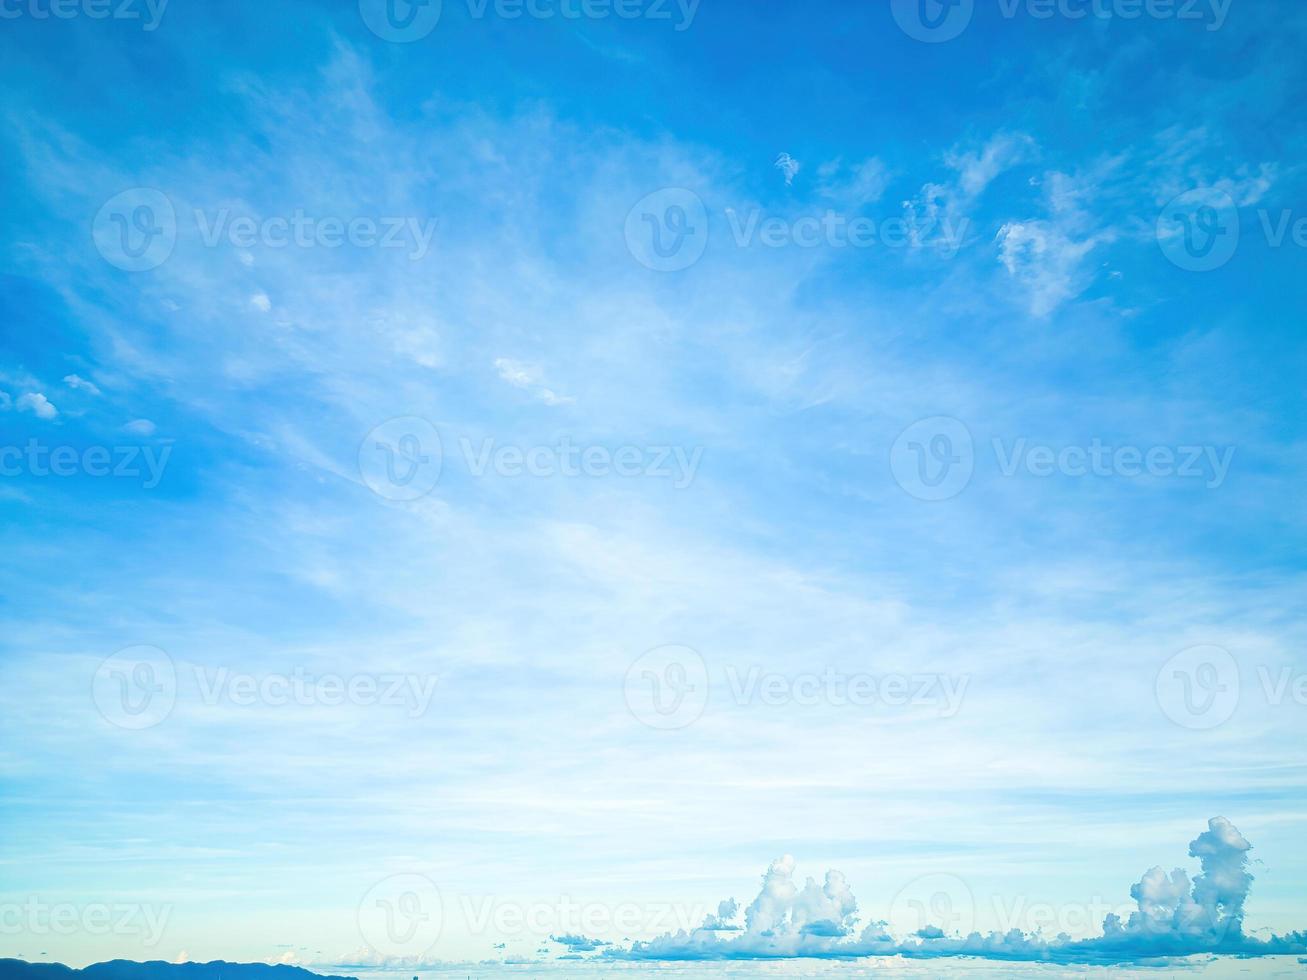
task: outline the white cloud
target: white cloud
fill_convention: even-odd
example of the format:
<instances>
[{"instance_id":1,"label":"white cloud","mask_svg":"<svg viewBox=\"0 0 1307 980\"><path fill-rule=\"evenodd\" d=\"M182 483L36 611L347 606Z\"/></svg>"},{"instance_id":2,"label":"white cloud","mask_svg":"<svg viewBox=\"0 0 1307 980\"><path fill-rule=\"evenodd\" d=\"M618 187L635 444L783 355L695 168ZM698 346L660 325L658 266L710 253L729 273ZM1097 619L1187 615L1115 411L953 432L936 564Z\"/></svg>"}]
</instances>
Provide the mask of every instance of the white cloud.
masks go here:
<instances>
[{"instance_id":1,"label":"white cloud","mask_svg":"<svg viewBox=\"0 0 1307 980\"><path fill-rule=\"evenodd\" d=\"M573 397L562 395L543 385L543 373L539 367L507 358L497 358L494 362L494 366L501 379L514 387L531 392L547 405L558 406L576 404Z\"/></svg>"},{"instance_id":2,"label":"white cloud","mask_svg":"<svg viewBox=\"0 0 1307 980\"><path fill-rule=\"evenodd\" d=\"M147 419L138 419L127 423L123 427L123 431L135 435L146 437L152 436L156 431L157 428L153 422Z\"/></svg>"},{"instance_id":3,"label":"white cloud","mask_svg":"<svg viewBox=\"0 0 1307 980\"><path fill-rule=\"evenodd\" d=\"M100 389L93 383L82 378L75 374L70 374L63 378L64 383L74 390L81 390L97 396L101 394Z\"/></svg>"},{"instance_id":4,"label":"white cloud","mask_svg":"<svg viewBox=\"0 0 1307 980\"><path fill-rule=\"evenodd\" d=\"M774 164L777 169L780 170L785 180L786 186L792 186L794 180L801 168L801 164L788 153L782 152L778 157Z\"/></svg>"},{"instance_id":5,"label":"white cloud","mask_svg":"<svg viewBox=\"0 0 1307 980\"><path fill-rule=\"evenodd\" d=\"M823 163L818 169L818 192L823 196L836 201L842 206L849 208L857 208L879 200L883 195L889 183L889 171L885 164L877 158L871 158L848 167L839 159Z\"/></svg>"},{"instance_id":6,"label":"white cloud","mask_svg":"<svg viewBox=\"0 0 1307 980\"><path fill-rule=\"evenodd\" d=\"M263 292L257 292L250 298L250 305L260 311L265 313L271 310L271 302L269 297Z\"/></svg>"},{"instance_id":7,"label":"white cloud","mask_svg":"<svg viewBox=\"0 0 1307 980\"><path fill-rule=\"evenodd\" d=\"M46 421L55 418L58 414L58 410L47 398L43 393L26 393L17 398L16 405L20 411L27 411Z\"/></svg>"},{"instance_id":8,"label":"white cloud","mask_svg":"<svg viewBox=\"0 0 1307 980\"><path fill-rule=\"evenodd\" d=\"M6 392L0 390L0 411L6 411L11 409L12 405L12 400L10 395Z\"/></svg>"}]
</instances>

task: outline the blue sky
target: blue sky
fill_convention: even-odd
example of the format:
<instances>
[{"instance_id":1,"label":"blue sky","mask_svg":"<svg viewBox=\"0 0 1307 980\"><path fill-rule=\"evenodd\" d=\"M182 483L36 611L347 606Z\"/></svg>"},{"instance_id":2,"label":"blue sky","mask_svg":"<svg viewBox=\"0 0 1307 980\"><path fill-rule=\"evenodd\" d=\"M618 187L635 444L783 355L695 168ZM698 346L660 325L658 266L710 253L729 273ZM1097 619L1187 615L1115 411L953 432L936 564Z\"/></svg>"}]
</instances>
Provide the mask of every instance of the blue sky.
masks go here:
<instances>
[{"instance_id":1,"label":"blue sky","mask_svg":"<svg viewBox=\"0 0 1307 980\"><path fill-rule=\"evenodd\" d=\"M913 37L911 4L628 4L636 16L504 16L511 8L446 1L424 37L388 41L376 6L301 2L113 6L125 16L48 18L43 0L4 5L0 322L1 604L0 903L25 909L0 938L0 954L80 963L120 956L356 962L388 955L357 911L391 875L423 875L443 896L443 926L429 959L529 956L575 930L561 899L640 912L604 939L653 939L671 907L699 920L729 894L747 903L769 862L790 853L813 875L838 867L854 885L864 922L894 917L894 897L928 874L966 883L983 930L1002 928L994 899L1072 909L1095 898L1130 906L1129 885L1154 864L1198 870L1185 847L1219 813L1255 845L1248 931L1307 926L1304 766L1304 333L1303 11L1291 2L1196 4L1141 18L1110 2L1086 19L1035 3L956 8L956 37ZM107 903L160 913L163 935L86 926L86 911ZM552 910L538 930L469 923L484 904ZM77 928L48 930L32 904L76 910Z\"/></svg>"}]
</instances>

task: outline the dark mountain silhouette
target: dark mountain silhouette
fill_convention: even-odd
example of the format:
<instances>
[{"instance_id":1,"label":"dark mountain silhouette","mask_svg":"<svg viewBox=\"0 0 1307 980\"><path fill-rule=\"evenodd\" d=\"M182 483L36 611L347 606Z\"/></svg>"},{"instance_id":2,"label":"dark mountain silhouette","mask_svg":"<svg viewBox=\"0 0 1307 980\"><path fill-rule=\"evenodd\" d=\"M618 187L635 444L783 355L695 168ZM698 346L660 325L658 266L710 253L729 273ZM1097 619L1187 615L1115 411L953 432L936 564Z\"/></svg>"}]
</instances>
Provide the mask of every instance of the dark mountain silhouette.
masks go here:
<instances>
[{"instance_id":1,"label":"dark mountain silhouette","mask_svg":"<svg viewBox=\"0 0 1307 980\"><path fill-rule=\"evenodd\" d=\"M159 961L141 963L119 960L100 963L78 970L54 963L30 963L14 959L0 959L0 980L354 980L354 978L324 977L301 968L283 965L243 964L223 962L173 964Z\"/></svg>"}]
</instances>

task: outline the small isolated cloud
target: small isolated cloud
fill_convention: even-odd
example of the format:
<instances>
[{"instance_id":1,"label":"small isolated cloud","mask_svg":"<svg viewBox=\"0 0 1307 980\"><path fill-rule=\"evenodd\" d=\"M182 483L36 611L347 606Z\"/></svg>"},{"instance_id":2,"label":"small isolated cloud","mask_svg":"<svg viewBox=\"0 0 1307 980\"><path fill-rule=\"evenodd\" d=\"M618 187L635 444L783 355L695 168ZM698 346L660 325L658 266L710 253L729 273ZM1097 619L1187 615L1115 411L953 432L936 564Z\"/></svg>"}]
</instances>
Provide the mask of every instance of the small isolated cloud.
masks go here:
<instances>
[{"instance_id":1,"label":"small isolated cloud","mask_svg":"<svg viewBox=\"0 0 1307 980\"><path fill-rule=\"evenodd\" d=\"M250 305L261 312L266 313L270 311L272 305L269 297L263 292L257 292L250 298Z\"/></svg>"},{"instance_id":2,"label":"small isolated cloud","mask_svg":"<svg viewBox=\"0 0 1307 980\"><path fill-rule=\"evenodd\" d=\"M101 394L100 389L93 383L75 374L70 374L63 378L64 383L69 387L74 390L84 391L90 394L97 396Z\"/></svg>"},{"instance_id":3,"label":"small isolated cloud","mask_svg":"<svg viewBox=\"0 0 1307 980\"><path fill-rule=\"evenodd\" d=\"M543 372L537 366L506 358L497 358L493 363L500 378L512 386L532 393L547 405L558 406L575 404L575 399L558 393L543 384Z\"/></svg>"},{"instance_id":4,"label":"small isolated cloud","mask_svg":"<svg viewBox=\"0 0 1307 980\"><path fill-rule=\"evenodd\" d=\"M828 870L821 885L809 877L801 889L795 882L795 860L787 855L773 862L764 876L759 894L745 910L743 928L734 923L739 908L733 900L725 903L697 929L665 934L653 940L604 950L605 957L638 961L738 960L899 956L911 959L973 957L1004 961L1033 961L1074 964L1121 964L1197 955L1265 956L1307 954L1307 930L1258 940L1243 932L1244 909L1254 878L1248 870L1250 844L1229 820L1215 816L1189 847L1189 856L1198 860L1202 871L1192 881L1182 868L1167 874L1161 866L1148 871L1130 891L1137 908L1126 920L1109 913L1100 937L1076 941L1064 934L1052 939L1014 929L1003 933L950 935L939 924L928 923L910 935L894 937L887 922L873 920L858 928L857 903L842 873Z\"/></svg>"},{"instance_id":5,"label":"small isolated cloud","mask_svg":"<svg viewBox=\"0 0 1307 980\"><path fill-rule=\"evenodd\" d=\"M890 174L886 165L877 158L871 158L857 164L849 165L838 159L821 164L817 171L818 181L817 190L822 196L830 199L847 208L858 208L880 200L888 186Z\"/></svg>"},{"instance_id":6,"label":"small isolated cloud","mask_svg":"<svg viewBox=\"0 0 1307 980\"><path fill-rule=\"evenodd\" d=\"M247 251L242 251L237 253L238 260L246 267L252 267L255 263L254 255Z\"/></svg>"},{"instance_id":7,"label":"small isolated cloud","mask_svg":"<svg viewBox=\"0 0 1307 980\"><path fill-rule=\"evenodd\" d=\"M566 947L570 953L591 952L611 944L606 942L577 935L566 934L559 936L550 935L550 940Z\"/></svg>"},{"instance_id":8,"label":"small isolated cloud","mask_svg":"<svg viewBox=\"0 0 1307 980\"><path fill-rule=\"evenodd\" d=\"M792 186L795 178L801 168L801 164L788 153L782 152L775 161L775 167L780 170L785 180L786 186Z\"/></svg>"},{"instance_id":9,"label":"small isolated cloud","mask_svg":"<svg viewBox=\"0 0 1307 980\"><path fill-rule=\"evenodd\" d=\"M147 419L138 419L127 423L123 427L123 431L130 434L145 437L152 436L156 431L156 425L151 421Z\"/></svg>"},{"instance_id":10,"label":"small isolated cloud","mask_svg":"<svg viewBox=\"0 0 1307 980\"><path fill-rule=\"evenodd\" d=\"M9 411L12 407L12 400L10 395L6 392L0 391L0 411Z\"/></svg>"},{"instance_id":11,"label":"small isolated cloud","mask_svg":"<svg viewBox=\"0 0 1307 980\"><path fill-rule=\"evenodd\" d=\"M43 393L27 393L20 396L15 403L18 410L29 412L44 420L54 419L58 414L58 410L47 398Z\"/></svg>"}]
</instances>

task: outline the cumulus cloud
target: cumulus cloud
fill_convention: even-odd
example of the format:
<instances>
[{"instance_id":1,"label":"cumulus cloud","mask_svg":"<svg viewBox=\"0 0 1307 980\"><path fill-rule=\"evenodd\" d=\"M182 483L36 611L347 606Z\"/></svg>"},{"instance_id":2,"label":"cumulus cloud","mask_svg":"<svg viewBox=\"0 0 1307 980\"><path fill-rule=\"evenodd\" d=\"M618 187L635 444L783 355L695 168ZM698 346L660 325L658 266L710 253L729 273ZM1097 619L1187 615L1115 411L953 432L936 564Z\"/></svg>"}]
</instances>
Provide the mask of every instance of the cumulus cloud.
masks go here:
<instances>
[{"instance_id":1,"label":"cumulus cloud","mask_svg":"<svg viewBox=\"0 0 1307 980\"><path fill-rule=\"evenodd\" d=\"M493 362L500 379L517 388L531 392L547 405L556 406L575 404L575 398L559 394L543 384L543 373L538 367L506 358L498 358Z\"/></svg>"},{"instance_id":2,"label":"cumulus cloud","mask_svg":"<svg viewBox=\"0 0 1307 980\"><path fill-rule=\"evenodd\" d=\"M15 403L18 410L30 412L41 419L48 420L55 418L58 414L58 410L43 393L27 393L20 396Z\"/></svg>"},{"instance_id":3,"label":"cumulus cloud","mask_svg":"<svg viewBox=\"0 0 1307 980\"><path fill-rule=\"evenodd\" d=\"M265 313L270 311L272 306L270 298L264 292L258 292L250 297L250 305L261 312Z\"/></svg>"},{"instance_id":4,"label":"cumulus cloud","mask_svg":"<svg viewBox=\"0 0 1307 980\"><path fill-rule=\"evenodd\" d=\"M66 385L74 390L84 391L90 394L98 396L102 393L99 388L93 383L75 374L71 374L64 377L63 380Z\"/></svg>"},{"instance_id":5,"label":"cumulus cloud","mask_svg":"<svg viewBox=\"0 0 1307 980\"><path fill-rule=\"evenodd\" d=\"M625 960L676 961L899 956L918 959L964 956L1013 961L1113 964L1204 954L1248 956L1307 954L1307 931L1257 940L1243 931L1244 907L1254 879L1247 869L1250 844L1227 818L1215 817L1189 847L1189 855L1200 862L1201 873L1192 880L1184 869L1151 868L1130 891L1136 908L1126 920L1109 913L1099 937L1077 941L1064 934L1051 939L1017 930L951 936L937 924L929 924L908 936L894 936L887 922L873 921L857 930L857 902L841 872L828 871L821 886L809 877L801 889L794 880L795 860L787 855L772 863L763 877L760 892L745 910L743 927L732 924L739 911L734 899L726 902L697 929L666 934L650 941L606 949L602 955Z\"/></svg>"}]
</instances>

